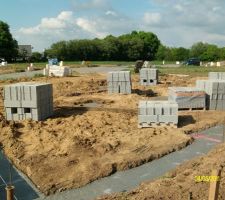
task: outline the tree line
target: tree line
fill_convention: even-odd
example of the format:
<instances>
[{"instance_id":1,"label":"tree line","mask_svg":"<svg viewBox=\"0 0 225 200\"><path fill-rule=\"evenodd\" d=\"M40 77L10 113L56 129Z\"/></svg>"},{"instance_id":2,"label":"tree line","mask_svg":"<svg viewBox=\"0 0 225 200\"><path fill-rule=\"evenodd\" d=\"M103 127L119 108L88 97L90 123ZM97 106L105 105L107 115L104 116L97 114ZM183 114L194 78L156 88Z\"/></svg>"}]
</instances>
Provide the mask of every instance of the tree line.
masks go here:
<instances>
[{"instance_id":1,"label":"tree line","mask_svg":"<svg viewBox=\"0 0 225 200\"><path fill-rule=\"evenodd\" d=\"M202 61L220 61L225 60L225 47L218 47L217 45L200 42L199 42L192 45L191 48L177 47L179 48L172 47L172 48L164 46L165 45L160 45L158 50L156 54L156 60L160 60L177 61L184 61L188 59L189 58L194 58L192 57L198 58Z\"/></svg>"},{"instance_id":2,"label":"tree line","mask_svg":"<svg viewBox=\"0 0 225 200\"><path fill-rule=\"evenodd\" d=\"M55 43L50 48L46 50L46 55L50 57L55 56L62 60L74 61L72 60L91 60L122 61L149 60L156 60L163 61L161 60L174 61L184 61L188 59L193 57L198 58L202 61L214 61L225 60L225 47L218 47L217 45L200 42L193 44L191 48L177 47L168 47L162 44L158 38L154 33L141 31L139 32L134 31L130 34L127 34L117 37L111 35L101 40L100 39L86 40L79 40L63 41Z\"/></svg>"},{"instance_id":3,"label":"tree line","mask_svg":"<svg viewBox=\"0 0 225 200\"><path fill-rule=\"evenodd\" d=\"M49 58L56 57L60 60L69 61L93 60L98 61L125 61L150 60L184 61L189 58L194 57L198 58L202 61L210 61L225 60L225 47L218 47L217 45L200 42L193 44L191 48L177 47L168 47L162 44L156 35L152 32L135 31L117 37L110 35L102 39L88 39L64 41L60 41L52 44L50 48L45 50L46 51L42 53L34 51L29 61L34 62L45 61ZM8 24L0 20L0 58L4 58L8 61L12 61L21 56L18 50L18 43L12 36Z\"/></svg>"},{"instance_id":4,"label":"tree line","mask_svg":"<svg viewBox=\"0 0 225 200\"><path fill-rule=\"evenodd\" d=\"M53 57L55 56L61 60L67 60L71 61L76 60L90 60L125 61L134 61L139 59L150 60L154 59L160 44L158 37L154 33L139 31L141 32L133 31L132 33L123 35L117 37L110 35L103 39L99 39L87 40L88 39L79 40L61 41L53 44L50 49L45 50L48 57Z\"/></svg>"}]
</instances>

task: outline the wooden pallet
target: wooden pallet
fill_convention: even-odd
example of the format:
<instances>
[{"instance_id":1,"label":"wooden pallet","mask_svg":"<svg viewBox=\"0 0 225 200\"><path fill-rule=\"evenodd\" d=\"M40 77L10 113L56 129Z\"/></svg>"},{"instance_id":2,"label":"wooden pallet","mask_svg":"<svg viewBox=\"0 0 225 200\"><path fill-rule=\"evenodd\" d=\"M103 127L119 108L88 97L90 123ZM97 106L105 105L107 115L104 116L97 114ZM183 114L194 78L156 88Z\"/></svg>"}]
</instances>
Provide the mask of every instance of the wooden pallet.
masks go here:
<instances>
[{"instance_id":1,"label":"wooden pallet","mask_svg":"<svg viewBox=\"0 0 225 200\"><path fill-rule=\"evenodd\" d=\"M198 110L206 111L206 108L204 107L202 108L180 108L177 110L184 111L200 111Z\"/></svg>"},{"instance_id":2,"label":"wooden pallet","mask_svg":"<svg viewBox=\"0 0 225 200\"><path fill-rule=\"evenodd\" d=\"M153 128L168 127L177 128L177 124L171 123L140 123L138 126L138 128Z\"/></svg>"}]
</instances>

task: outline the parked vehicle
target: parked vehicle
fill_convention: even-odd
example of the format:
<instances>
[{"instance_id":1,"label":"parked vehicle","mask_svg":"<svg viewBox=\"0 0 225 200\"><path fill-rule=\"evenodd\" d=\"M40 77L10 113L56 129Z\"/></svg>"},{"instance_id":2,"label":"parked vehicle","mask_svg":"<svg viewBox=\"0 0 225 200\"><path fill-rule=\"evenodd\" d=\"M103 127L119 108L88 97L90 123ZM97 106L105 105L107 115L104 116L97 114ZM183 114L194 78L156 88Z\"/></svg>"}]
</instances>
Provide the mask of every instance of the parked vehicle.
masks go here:
<instances>
[{"instance_id":1,"label":"parked vehicle","mask_svg":"<svg viewBox=\"0 0 225 200\"><path fill-rule=\"evenodd\" d=\"M200 60L197 58L191 58L189 59L183 64L187 65L191 65L200 66Z\"/></svg>"}]
</instances>

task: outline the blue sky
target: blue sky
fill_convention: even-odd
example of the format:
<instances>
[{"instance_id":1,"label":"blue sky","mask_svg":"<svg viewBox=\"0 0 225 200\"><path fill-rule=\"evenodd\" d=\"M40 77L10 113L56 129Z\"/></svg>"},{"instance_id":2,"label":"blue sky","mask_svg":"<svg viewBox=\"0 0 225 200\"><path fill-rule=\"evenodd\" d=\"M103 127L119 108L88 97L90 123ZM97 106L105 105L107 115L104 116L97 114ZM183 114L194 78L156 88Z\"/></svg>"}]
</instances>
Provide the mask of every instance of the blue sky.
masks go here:
<instances>
[{"instance_id":1,"label":"blue sky","mask_svg":"<svg viewBox=\"0 0 225 200\"><path fill-rule=\"evenodd\" d=\"M225 28L223 19L225 15L225 0L143 0L1 0L0 13L0 19L6 22L10 25L12 34L20 44L31 44L34 48L34 50L43 51L44 48L48 48L52 43L60 40L64 40L88 38L103 38L109 34L118 35L130 32L133 30L141 30L155 32L163 44L170 46L180 46L189 47L194 43L200 41L217 44L220 46L225 46Z\"/></svg>"}]
</instances>

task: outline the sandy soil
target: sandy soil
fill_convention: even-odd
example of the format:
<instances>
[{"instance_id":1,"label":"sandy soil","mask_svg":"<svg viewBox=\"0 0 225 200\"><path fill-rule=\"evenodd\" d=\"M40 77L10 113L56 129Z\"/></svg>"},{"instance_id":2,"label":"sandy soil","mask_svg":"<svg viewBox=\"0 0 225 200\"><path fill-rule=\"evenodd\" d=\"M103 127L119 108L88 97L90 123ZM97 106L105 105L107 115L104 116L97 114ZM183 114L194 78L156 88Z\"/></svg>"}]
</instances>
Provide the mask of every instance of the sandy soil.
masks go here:
<instances>
[{"instance_id":1,"label":"sandy soil","mask_svg":"<svg viewBox=\"0 0 225 200\"><path fill-rule=\"evenodd\" d=\"M4 119L3 108L0 109L0 143L4 148L5 152L18 168L28 175L41 191L48 195L55 192L82 186L101 177L107 176L119 170L123 170L137 166L182 148L194 141L187 134L199 129L203 129L214 125L222 121L225 112L202 111L188 112L181 112L179 128L161 128L137 129L137 104L140 99L152 99L167 95L167 87L172 85L183 86L194 86L196 77L188 77L164 76L160 78L161 84L149 88L139 86L138 80L138 76L133 76L133 83L134 93L130 95L108 95L106 91L106 76L102 74L91 74L91 75L63 78L43 78L31 79L34 81L53 82L54 92L54 97L55 115L51 118L42 122L25 121L21 122L8 122ZM101 106L97 108L86 108L84 104L92 102L96 103ZM7 84L14 81L1 81L0 86ZM24 79L20 81L28 81L28 79ZM0 100L0 106L2 106L2 100Z\"/></svg>"},{"instance_id":2,"label":"sandy soil","mask_svg":"<svg viewBox=\"0 0 225 200\"><path fill-rule=\"evenodd\" d=\"M163 178L150 182L145 182L135 189L130 192L124 193L115 194L110 196L100 197L96 199L101 200L163 200L187 200L190 196L190 191L192 194L192 200L207 200L209 191L209 182L197 182L195 176L210 176L212 171L212 170L222 168L220 179L219 190L219 195L218 200L224 200L225 198L225 144L221 144L210 152L205 156L202 156L187 162L166 174Z\"/></svg>"}]
</instances>

